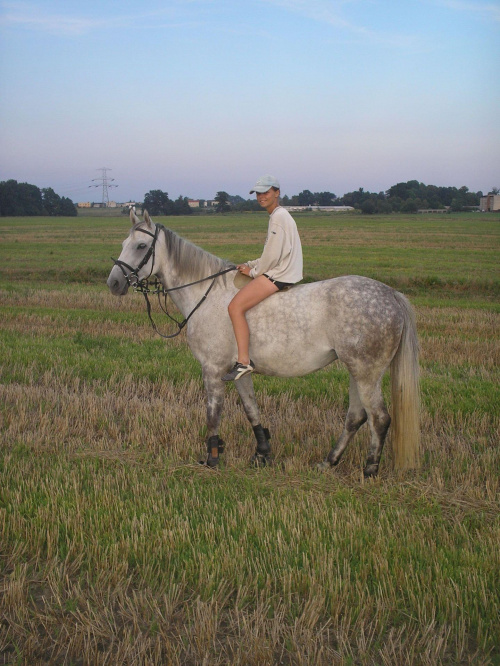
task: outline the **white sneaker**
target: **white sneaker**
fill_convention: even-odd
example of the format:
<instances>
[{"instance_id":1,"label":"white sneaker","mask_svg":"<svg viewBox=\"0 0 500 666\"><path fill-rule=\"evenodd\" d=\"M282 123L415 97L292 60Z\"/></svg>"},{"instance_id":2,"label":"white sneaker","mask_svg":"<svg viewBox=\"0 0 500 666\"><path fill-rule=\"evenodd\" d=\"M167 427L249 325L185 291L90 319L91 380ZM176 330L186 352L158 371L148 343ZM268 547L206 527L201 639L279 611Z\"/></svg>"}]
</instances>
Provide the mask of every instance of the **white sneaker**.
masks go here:
<instances>
[{"instance_id":1,"label":"white sneaker","mask_svg":"<svg viewBox=\"0 0 500 666\"><path fill-rule=\"evenodd\" d=\"M245 365L238 362L236 362L232 369L226 375L222 377L222 381L235 381L239 379L245 375L250 373L254 371L255 367L254 363L250 360L249 365Z\"/></svg>"}]
</instances>

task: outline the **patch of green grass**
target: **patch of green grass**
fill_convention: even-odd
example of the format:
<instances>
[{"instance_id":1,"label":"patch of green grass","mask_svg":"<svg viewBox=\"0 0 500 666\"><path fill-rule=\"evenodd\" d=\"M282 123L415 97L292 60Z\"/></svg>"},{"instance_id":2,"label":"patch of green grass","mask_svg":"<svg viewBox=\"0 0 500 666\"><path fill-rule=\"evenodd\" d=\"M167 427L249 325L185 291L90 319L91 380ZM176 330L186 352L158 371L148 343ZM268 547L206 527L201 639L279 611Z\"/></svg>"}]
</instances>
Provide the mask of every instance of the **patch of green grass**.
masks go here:
<instances>
[{"instance_id":1,"label":"patch of green grass","mask_svg":"<svg viewBox=\"0 0 500 666\"><path fill-rule=\"evenodd\" d=\"M190 376L201 377L199 366L186 350L181 356L177 349L169 350L162 341L155 339L138 344L128 339L104 336L90 336L77 332L71 336L60 337L52 336L41 339L25 334L1 332L3 367L1 373L2 381L7 382L18 381L23 374L22 368L29 367L34 380L55 367L60 372L70 372L86 381L101 381L117 375L132 375L138 380L145 378L154 383L167 378L174 383L181 382Z\"/></svg>"},{"instance_id":2,"label":"patch of green grass","mask_svg":"<svg viewBox=\"0 0 500 666\"><path fill-rule=\"evenodd\" d=\"M366 216L296 215L304 248L304 267L306 280L327 278L348 274L360 274L380 280L398 288L408 287L412 293L424 295L430 288L434 291L455 290L484 294L488 299L499 296L500 286L497 265L500 226L498 216L485 216L458 214L435 217L397 215L374 217ZM64 218L3 218L0 222L2 273L15 280L72 282L94 284L103 283L112 267L110 256L119 256L121 243L128 233L128 221L120 218L97 219L81 217L76 219ZM266 232L267 215L260 213L248 215L161 218L157 220L211 252L236 262L260 256Z\"/></svg>"},{"instance_id":3,"label":"patch of green grass","mask_svg":"<svg viewBox=\"0 0 500 666\"><path fill-rule=\"evenodd\" d=\"M474 375L470 368L464 367L459 368L450 366L444 367L439 364L430 364L421 383L421 388L425 406L431 415L444 409L451 414L471 415L472 414L489 416L493 422L500 417L500 388L497 375L486 379Z\"/></svg>"}]
</instances>

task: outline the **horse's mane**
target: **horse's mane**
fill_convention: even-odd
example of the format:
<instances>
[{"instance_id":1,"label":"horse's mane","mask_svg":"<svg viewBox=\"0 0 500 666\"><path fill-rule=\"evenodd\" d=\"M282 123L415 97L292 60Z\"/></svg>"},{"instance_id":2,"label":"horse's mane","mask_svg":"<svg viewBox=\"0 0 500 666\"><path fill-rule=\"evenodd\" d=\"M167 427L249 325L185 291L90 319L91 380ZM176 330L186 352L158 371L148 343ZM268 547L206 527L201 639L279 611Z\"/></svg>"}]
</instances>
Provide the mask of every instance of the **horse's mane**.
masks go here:
<instances>
[{"instance_id":1,"label":"horse's mane","mask_svg":"<svg viewBox=\"0 0 500 666\"><path fill-rule=\"evenodd\" d=\"M173 231L158 223L159 228L163 231L169 260L176 266L178 271L182 273L184 281L195 281L211 275L231 266L231 262L218 257L197 246L191 242L181 237Z\"/></svg>"}]
</instances>

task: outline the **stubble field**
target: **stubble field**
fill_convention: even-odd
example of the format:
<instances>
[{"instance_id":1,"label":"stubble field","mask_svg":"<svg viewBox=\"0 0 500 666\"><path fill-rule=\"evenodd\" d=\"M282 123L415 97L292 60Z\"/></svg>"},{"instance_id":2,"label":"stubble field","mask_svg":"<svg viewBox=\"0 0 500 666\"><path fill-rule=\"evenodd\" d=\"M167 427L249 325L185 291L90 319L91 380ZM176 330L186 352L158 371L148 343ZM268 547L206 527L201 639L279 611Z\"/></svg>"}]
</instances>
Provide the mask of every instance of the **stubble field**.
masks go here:
<instances>
[{"instance_id":1,"label":"stubble field","mask_svg":"<svg viewBox=\"0 0 500 666\"><path fill-rule=\"evenodd\" d=\"M347 403L348 374L338 362L312 376L290 380L255 377L263 424L270 428L277 466L255 471L247 466L255 444L233 387L229 387L220 436L228 443L223 465L216 472L197 465L203 453L205 407L200 370L181 336L165 343L150 330L141 295L111 298L104 283L129 227L126 218L0 218L0 664L256 665L293 664L500 664L500 524L499 519L500 471L500 276L498 266L500 216L473 214L429 217L296 216L304 246L306 281L354 273L382 280L406 293L416 308L421 347L423 464L419 471L397 474L391 468L390 441L385 450L378 479L363 481L362 468L368 441L365 425L337 468L323 473L316 470L340 432ZM157 219L216 255L238 262L260 255L268 222L265 214Z\"/></svg>"}]
</instances>

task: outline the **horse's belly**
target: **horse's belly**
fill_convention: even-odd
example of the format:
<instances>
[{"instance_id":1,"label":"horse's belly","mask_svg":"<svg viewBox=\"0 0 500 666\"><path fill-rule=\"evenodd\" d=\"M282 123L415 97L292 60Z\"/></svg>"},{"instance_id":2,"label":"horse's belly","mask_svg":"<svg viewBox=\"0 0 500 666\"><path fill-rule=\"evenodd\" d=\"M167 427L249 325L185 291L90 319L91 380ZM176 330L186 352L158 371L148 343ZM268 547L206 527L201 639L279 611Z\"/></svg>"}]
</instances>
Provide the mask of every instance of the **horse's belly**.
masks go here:
<instances>
[{"instance_id":1,"label":"horse's belly","mask_svg":"<svg viewBox=\"0 0 500 666\"><path fill-rule=\"evenodd\" d=\"M267 349L264 344L260 348L253 350L251 344L250 355L256 365L257 371L262 374L283 377L295 377L309 374L318 370L326 366L334 361L338 358L334 350L330 349L311 349L311 345L306 349L291 348L287 345L280 349Z\"/></svg>"}]
</instances>

